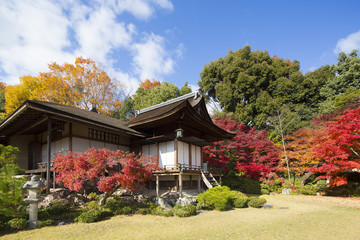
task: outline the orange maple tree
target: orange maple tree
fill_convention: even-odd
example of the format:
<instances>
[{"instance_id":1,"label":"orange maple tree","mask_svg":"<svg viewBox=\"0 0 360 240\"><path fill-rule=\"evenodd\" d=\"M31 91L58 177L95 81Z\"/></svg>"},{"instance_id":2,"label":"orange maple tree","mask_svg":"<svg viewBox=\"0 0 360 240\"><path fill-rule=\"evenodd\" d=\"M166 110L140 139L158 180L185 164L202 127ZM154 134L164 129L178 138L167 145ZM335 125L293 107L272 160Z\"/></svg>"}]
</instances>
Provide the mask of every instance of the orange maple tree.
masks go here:
<instances>
[{"instance_id":1,"label":"orange maple tree","mask_svg":"<svg viewBox=\"0 0 360 240\"><path fill-rule=\"evenodd\" d=\"M300 176L306 173L308 168L315 166L319 163L320 158L315 158L315 153L313 150L316 145L316 138L323 128L321 126L317 126L317 128L303 128L299 129L291 134L286 136L286 144L287 154L291 171L297 176ZM279 164L282 168L285 164L285 157L283 152ZM284 167L284 171L286 170Z\"/></svg>"},{"instance_id":2,"label":"orange maple tree","mask_svg":"<svg viewBox=\"0 0 360 240\"><path fill-rule=\"evenodd\" d=\"M145 89L152 89L161 85L160 81L156 81L154 80L150 81L149 79L144 80L146 81L141 81L141 84L140 82L139 87L141 87Z\"/></svg>"},{"instance_id":3,"label":"orange maple tree","mask_svg":"<svg viewBox=\"0 0 360 240\"><path fill-rule=\"evenodd\" d=\"M7 87L5 95L6 102L5 109L8 114L15 110L24 100L39 100L48 101L78 107L83 109L90 110L94 107L101 113L110 114L120 108L121 104L120 100L123 96L122 85L110 78L102 68L89 58L77 57L74 64L67 63L60 65L54 62L48 65L50 71L38 74L40 76L26 76L20 77L20 84Z\"/></svg>"}]
</instances>

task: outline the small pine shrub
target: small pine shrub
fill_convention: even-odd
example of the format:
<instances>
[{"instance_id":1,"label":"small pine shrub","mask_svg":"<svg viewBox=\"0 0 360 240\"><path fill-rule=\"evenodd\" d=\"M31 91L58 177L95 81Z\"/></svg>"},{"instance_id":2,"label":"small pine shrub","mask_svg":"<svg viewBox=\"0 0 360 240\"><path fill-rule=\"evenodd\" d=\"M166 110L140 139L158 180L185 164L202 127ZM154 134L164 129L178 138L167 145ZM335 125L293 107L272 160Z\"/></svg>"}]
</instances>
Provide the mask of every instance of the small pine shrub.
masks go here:
<instances>
[{"instance_id":1,"label":"small pine shrub","mask_svg":"<svg viewBox=\"0 0 360 240\"><path fill-rule=\"evenodd\" d=\"M174 215L173 211L169 210L163 210L160 206L156 206L158 207L152 208L152 209L150 213L150 214L155 215L163 216L168 217L172 217Z\"/></svg>"},{"instance_id":2,"label":"small pine shrub","mask_svg":"<svg viewBox=\"0 0 360 240\"><path fill-rule=\"evenodd\" d=\"M70 207L71 204L70 204L69 200L65 199L56 199L58 200L54 200L51 204L51 206L54 205L58 205Z\"/></svg>"},{"instance_id":3,"label":"small pine shrub","mask_svg":"<svg viewBox=\"0 0 360 240\"><path fill-rule=\"evenodd\" d=\"M124 207L125 207L125 203L124 201L120 199L114 199L116 198L112 199L108 201L104 204L104 207L110 209L112 211L117 213L120 210Z\"/></svg>"},{"instance_id":4,"label":"small pine shrub","mask_svg":"<svg viewBox=\"0 0 360 240\"><path fill-rule=\"evenodd\" d=\"M83 209L85 210L83 211L94 210L100 210L101 208L101 207L97 201L95 200L88 202Z\"/></svg>"},{"instance_id":5,"label":"small pine shrub","mask_svg":"<svg viewBox=\"0 0 360 240\"><path fill-rule=\"evenodd\" d=\"M304 186L300 189L300 193L304 195L316 195L317 191L317 188L314 186L310 185L306 185Z\"/></svg>"},{"instance_id":6,"label":"small pine shrub","mask_svg":"<svg viewBox=\"0 0 360 240\"><path fill-rule=\"evenodd\" d=\"M175 216L182 217L189 217L195 215L196 215L196 207L193 205L189 204L184 206L178 205L176 205L172 210Z\"/></svg>"},{"instance_id":7,"label":"small pine shrub","mask_svg":"<svg viewBox=\"0 0 360 240\"><path fill-rule=\"evenodd\" d=\"M238 197L240 198L235 198L234 203L234 207L237 208L247 208L248 206L249 198L245 197Z\"/></svg>"},{"instance_id":8,"label":"small pine shrub","mask_svg":"<svg viewBox=\"0 0 360 240\"><path fill-rule=\"evenodd\" d=\"M51 219L48 220L40 221L39 221L37 225L38 228L49 226L50 226L54 225L55 221Z\"/></svg>"},{"instance_id":9,"label":"small pine shrub","mask_svg":"<svg viewBox=\"0 0 360 240\"><path fill-rule=\"evenodd\" d=\"M257 197L252 197L248 203L248 207L249 206L253 208L259 208L263 207L263 205L267 202L266 199Z\"/></svg>"},{"instance_id":10,"label":"small pine shrub","mask_svg":"<svg viewBox=\"0 0 360 240\"><path fill-rule=\"evenodd\" d=\"M103 212L99 210L95 209L91 209L87 211L82 213L80 216L75 219L75 221L84 223L88 223L100 221L103 217Z\"/></svg>"},{"instance_id":11,"label":"small pine shrub","mask_svg":"<svg viewBox=\"0 0 360 240\"><path fill-rule=\"evenodd\" d=\"M137 210L136 213L139 214L146 215L151 213L151 210L147 208L141 208Z\"/></svg>"},{"instance_id":12,"label":"small pine shrub","mask_svg":"<svg viewBox=\"0 0 360 240\"><path fill-rule=\"evenodd\" d=\"M7 222L7 224L11 229L12 230L21 230L25 229L28 225L28 221L24 219L20 218L14 218Z\"/></svg>"},{"instance_id":13,"label":"small pine shrub","mask_svg":"<svg viewBox=\"0 0 360 240\"><path fill-rule=\"evenodd\" d=\"M41 220L46 220L46 219L50 218L50 214L48 212L46 208L42 209L39 209L38 214L38 219Z\"/></svg>"},{"instance_id":14,"label":"small pine shrub","mask_svg":"<svg viewBox=\"0 0 360 240\"><path fill-rule=\"evenodd\" d=\"M134 213L134 211L131 207L127 206L126 206L122 208L115 212L118 214L120 214L129 215Z\"/></svg>"},{"instance_id":15,"label":"small pine shrub","mask_svg":"<svg viewBox=\"0 0 360 240\"><path fill-rule=\"evenodd\" d=\"M51 217L51 215L56 215L61 214L68 211L69 209L69 207L65 205L53 205L51 206L50 206L46 208L45 209Z\"/></svg>"},{"instance_id":16,"label":"small pine shrub","mask_svg":"<svg viewBox=\"0 0 360 240\"><path fill-rule=\"evenodd\" d=\"M222 211L228 210L232 208L233 206L233 201L235 197L235 192L230 190L230 188L226 186L218 186L207 190L203 194L199 194L197 198L199 205L203 206L204 209L210 209L210 210L214 209Z\"/></svg>"}]
</instances>

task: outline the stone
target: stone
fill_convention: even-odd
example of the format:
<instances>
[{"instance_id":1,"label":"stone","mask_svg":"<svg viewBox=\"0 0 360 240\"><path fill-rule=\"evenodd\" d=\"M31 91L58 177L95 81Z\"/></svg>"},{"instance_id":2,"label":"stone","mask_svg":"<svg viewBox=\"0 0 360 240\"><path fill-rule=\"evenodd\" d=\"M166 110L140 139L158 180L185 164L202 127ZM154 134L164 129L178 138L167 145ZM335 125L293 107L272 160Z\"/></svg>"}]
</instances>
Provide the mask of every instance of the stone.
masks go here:
<instances>
[{"instance_id":1,"label":"stone","mask_svg":"<svg viewBox=\"0 0 360 240\"><path fill-rule=\"evenodd\" d=\"M185 206L190 204L195 205L196 205L196 200L197 202L196 198L182 197L183 198L178 198L176 202L176 206L177 205Z\"/></svg>"},{"instance_id":2,"label":"stone","mask_svg":"<svg viewBox=\"0 0 360 240\"><path fill-rule=\"evenodd\" d=\"M33 176L32 176L30 181L26 182L22 187L26 189L27 189L28 195L28 196L24 201L29 204L29 228L36 228L39 221L38 220L38 203L44 199L44 198L41 197L41 189L45 187L44 183L40 181L40 176L36 175L35 175Z\"/></svg>"},{"instance_id":3,"label":"stone","mask_svg":"<svg viewBox=\"0 0 360 240\"><path fill-rule=\"evenodd\" d=\"M290 188L285 188L282 190L282 194L285 195L289 195L292 191L292 189Z\"/></svg>"},{"instance_id":4,"label":"stone","mask_svg":"<svg viewBox=\"0 0 360 240\"><path fill-rule=\"evenodd\" d=\"M273 204L271 203L265 203L263 207L261 208L268 209L272 209L273 208Z\"/></svg>"},{"instance_id":5,"label":"stone","mask_svg":"<svg viewBox=\"0 0 360 240\"><path fill-rule=\"evenodd\" d=\"M168 210L172 209L172 205L170 205L168 201L165 199L160 197L155 200L155 205L157 205L161 207L163 209Z\"/></svg>"}]
</instances>

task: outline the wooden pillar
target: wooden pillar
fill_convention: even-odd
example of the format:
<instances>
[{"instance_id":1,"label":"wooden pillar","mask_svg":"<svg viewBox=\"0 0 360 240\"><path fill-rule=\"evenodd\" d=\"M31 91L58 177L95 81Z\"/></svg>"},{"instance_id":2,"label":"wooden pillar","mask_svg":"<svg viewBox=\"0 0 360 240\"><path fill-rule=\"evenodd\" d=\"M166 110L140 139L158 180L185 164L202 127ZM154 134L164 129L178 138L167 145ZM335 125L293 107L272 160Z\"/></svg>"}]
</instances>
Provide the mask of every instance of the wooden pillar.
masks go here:
<instances>
[{"instance_id":1,"label":"wooden pillar","mask_svg":"<svg viewBox=\"0 0 360 240\"><path fill-rule=\"evenodd\" d=\"M47 124L47 161L46 178L46 188L47 186L46 192L49 193L50 191L50 173L51 167L50 169L51 159L51 123L51 117L52 116L48 115Z\"/></svg>"},{"instance_id":2,"label":"wooden pillar","mask_svg":"<svg viewBox=\"0 0 360 240\"><path fill-rule=\"evenodd\" d=\"M182 196L183 185L182 178L182 174L179 174L179 192L181 198Z\"/></svg>"},{"instance_id":3,"label":"wooden pillar","mask_svg":"<svg viewBox=\"0 0 360 240\"><path fill-rule=\"evenodd\" d=\"M160 176L156 175L156 197L159 198L159 177Z\"/></svg>"},{"instance_id":4,"label":"wooden pillar","mask_svg":"<svg viewBox=\"0 0 360 240\"><path fill-rule=\"evenodd\" d=\"M174 159L175 169L178 169L178 139L175 139L174 144L175 144L174 149L175 147L174 151L175 149L174 154Z\"/></svg>"},{"instance_id":5,"label":"wooden pillar","mask_svg":"<svg viewBox=\"0 0 360 240\"><path fill-rule=\"evenodd\" d=\"M54 170L53 172L53 187L55 190L56 187L56 183L55 182L56 174Z\"/></svg>"},{"instance_id":6,"label":"wooden pillar","mask_svg":"<svg viewBox=\"0 0 360 240\"><path fill-rule=\"evenodd\" d=\"M191 170L192 168L192 144L189 144L189 166Z\"/></svg>"},{"instance_id":7,"label":"wooden pillar","mask_svg":"<svg viewBox=\"0 0 360 240\"><path fill-rule=\"evenodd\" d=\"M198 193L202 192L201 191L201 174L199 174L198 177Z\"/></svg>"},{"instance_id":8,"label":"wooden pillar","mask_svg":"<svg viewBox=\"0 0 360 240\"><path fill-rule=\"evenodd\" d=\"M69 126L69 151L72 151L72 144L73 146L72 141L73 143L72 138L72 124L70 121Z\"/></svg>"}]
</instances>

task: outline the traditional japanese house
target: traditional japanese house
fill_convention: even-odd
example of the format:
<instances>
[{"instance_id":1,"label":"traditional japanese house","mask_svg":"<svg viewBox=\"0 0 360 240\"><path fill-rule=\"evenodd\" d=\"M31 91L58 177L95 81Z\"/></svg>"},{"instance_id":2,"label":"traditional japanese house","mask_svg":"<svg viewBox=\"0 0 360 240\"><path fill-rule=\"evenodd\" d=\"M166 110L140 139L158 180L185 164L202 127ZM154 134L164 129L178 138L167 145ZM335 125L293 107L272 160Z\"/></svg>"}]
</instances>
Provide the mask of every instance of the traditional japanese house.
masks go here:
<instances>
[{"instance_id":1,"label":"traditional japanese house","mask_svg":"<svg viewBox=\"0 0 360 240\"><path fill-rule=\"evenodd\" d=\"M51 160L56 154L65 153L69 151L82 152L92 147L97 148L107 148L111 150L121 150L127 152L132 151L146 155L152 155L158 158L160 170L154 171L154 180L148 184L148 188L159 189L177 188L180 192L184 188L201 188L202 175L206 182L204 171L209 174L206 164L202 161L202 147L222 139L231 138L233 134L225 131L214 125L207 111L204 99L200 90L139 111L134 119L127 123L111 117L99 114L95 111L88 111L73 107L47 102L27 100L0 124L0 143L20 148L17 161L20 167L26 169L27 174L41 174L46 177L48 187L50 187L50 176L55 177L51 171Z\"/></svg>"}]
</instances>

